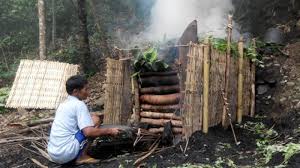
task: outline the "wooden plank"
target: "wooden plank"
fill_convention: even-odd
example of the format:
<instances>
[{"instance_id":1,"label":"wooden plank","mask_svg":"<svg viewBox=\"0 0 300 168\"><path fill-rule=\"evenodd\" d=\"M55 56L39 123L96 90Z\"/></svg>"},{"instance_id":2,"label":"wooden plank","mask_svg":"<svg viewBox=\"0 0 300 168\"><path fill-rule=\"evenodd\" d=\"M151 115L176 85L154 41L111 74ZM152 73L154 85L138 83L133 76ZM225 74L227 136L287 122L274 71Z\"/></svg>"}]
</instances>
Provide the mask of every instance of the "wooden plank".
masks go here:
<instances>
[{"instance_id":1,"label":"wooden plank","mask_svg":"<svg viewBox=\"0 0 300 168\"><path fill-rule=\"evenodd\" d=\"M246 58L244 62L244 80L243 91L244 95L243 104L244 106L243 110L244 116L250 116L251 97L251 72L250 59Z\"/></svg>"},{"instance_id":2,"label":"wooden plank","mask_svg":"<svg viewBox=\"0 0 300 168\"><path fill-rule=\"evenodd\" d=\"M131 62L130 60L126 60L122 62L124 68L123 69L123 86L122 91L123 93L121 98L122 103L121 112L121 124L126 125L128 124L131 114L133 105L132 98L131 89L132 91L131 84L131 66Z\"/></svg>"}]
</instances>

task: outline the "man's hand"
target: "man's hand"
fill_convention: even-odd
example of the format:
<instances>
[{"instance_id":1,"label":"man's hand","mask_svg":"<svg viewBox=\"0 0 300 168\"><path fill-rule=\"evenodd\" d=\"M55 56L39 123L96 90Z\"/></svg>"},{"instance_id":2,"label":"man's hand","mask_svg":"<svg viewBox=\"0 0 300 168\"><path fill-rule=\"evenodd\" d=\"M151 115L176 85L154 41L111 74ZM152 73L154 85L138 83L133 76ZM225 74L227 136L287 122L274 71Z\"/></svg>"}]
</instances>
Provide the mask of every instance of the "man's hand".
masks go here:
<instances>
[{"instance_id":1,"label":"man's hand","mask_svg":"<svg viewBox=\"0 0 300 168\"><path fill-rule=\"evenodd\" d=\"M117 135L122 131L116 128L99 128L91 127L87 127L82 130L85 136L88 137L96 137L106 135L118 136Z\"/></svg>"},{"instance_id":2,"label":"man's hand","mask_svg":"<svg viewBox=\"0 0 300 168\"><path fill-rule=\"evenodd\" d=\"M119 129L115 128L111 128L110 133L110 135L115 136L117 136L121 131Z\"/></svg>"}]
</instances>

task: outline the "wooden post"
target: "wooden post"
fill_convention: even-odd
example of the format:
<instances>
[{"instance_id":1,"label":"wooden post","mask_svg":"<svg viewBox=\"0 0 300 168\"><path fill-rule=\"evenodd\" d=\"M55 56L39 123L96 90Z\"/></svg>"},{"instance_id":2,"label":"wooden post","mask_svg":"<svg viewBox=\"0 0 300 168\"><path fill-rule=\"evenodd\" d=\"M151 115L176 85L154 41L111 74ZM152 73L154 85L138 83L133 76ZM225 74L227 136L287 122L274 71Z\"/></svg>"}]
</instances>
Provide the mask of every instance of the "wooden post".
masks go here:
<instances>
[{"instance_id":1,"label":"wooden post","mask_svg":"<svg viewBox=\"0 0 300 168\"><path fill-rule=\"evenodd\" d=\"M228 18L228 27L227 34L228 32L227 41L227 48L226 61L225 76L225 80L224 97L223 113L222 120L222 124L225 128L227 124L226 124L228 112L229 111L228 106L228 95L229 79L230 66L231 48L232 30L232 15L229 15Z\"/></svg>"},{"instance_id":2,"label":"wooden post","mask_svg":"<svg viewBox=\"0 0 300 168\"><path fill-rule=\"evenodd\" d=\"M204 53L204 57L203 61L204 65L203 78L203 114L203 131L204 133L208 133L209 121L209 113L208 109L209 109L208 105L209 95L209 70L210 66L209 51L210 49L209 44L209 40L207 39L205 40Z\"/></svg>"},{"instance_id":3,"label":"wooden post","mask_svg":"<svg viewBox=\"0 0 300 168\"><path fill-rule=\"evenodd\" d=\"M251 113L251 117L254 117L255 113L255 94L256 96L255 89L255 84L256 68L256 63L254 62L252 62L251 67L251 110L250 108ZM256 53L256 41L257 40L253 39L252 44L254 48L254 49Z\"/></svg>"},{"instance_id":4,"label":"wooden post","mask_svg":"<svg viewBox=\"0 0 300 168\"><path fill-rule=\"evenodd\" d=\"M243 86L244 78L243 74L244 66L243 68L244 61L243 56L244 58L244 50L243 41L243 37L241 37L238 44L239 56L239 66L238 83L238 102L237 119L238 123L240 123L242 122L243 110Z\"/></svg>"}]
</instances>

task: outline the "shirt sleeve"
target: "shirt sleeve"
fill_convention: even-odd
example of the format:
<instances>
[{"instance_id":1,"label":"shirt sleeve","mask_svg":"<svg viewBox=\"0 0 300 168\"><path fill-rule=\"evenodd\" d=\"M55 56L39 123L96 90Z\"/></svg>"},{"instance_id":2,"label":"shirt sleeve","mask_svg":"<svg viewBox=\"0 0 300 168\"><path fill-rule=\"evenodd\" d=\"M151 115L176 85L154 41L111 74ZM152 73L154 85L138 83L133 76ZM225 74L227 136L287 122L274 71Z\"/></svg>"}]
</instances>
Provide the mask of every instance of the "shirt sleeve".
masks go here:
<instances>
[{"instance_id":1,"label":"shirt sleeve","mask_svg":"<svg viewBox=\"0 0 300 168\"><path fill-rule=\"evenodd\" d=\"M79 129L81 130L87 127L94 126L94 124L88 109L85 103L84 102L80 102L77 107L76 114L77 112L77 121Z\"/></svg>"}]
</instances>

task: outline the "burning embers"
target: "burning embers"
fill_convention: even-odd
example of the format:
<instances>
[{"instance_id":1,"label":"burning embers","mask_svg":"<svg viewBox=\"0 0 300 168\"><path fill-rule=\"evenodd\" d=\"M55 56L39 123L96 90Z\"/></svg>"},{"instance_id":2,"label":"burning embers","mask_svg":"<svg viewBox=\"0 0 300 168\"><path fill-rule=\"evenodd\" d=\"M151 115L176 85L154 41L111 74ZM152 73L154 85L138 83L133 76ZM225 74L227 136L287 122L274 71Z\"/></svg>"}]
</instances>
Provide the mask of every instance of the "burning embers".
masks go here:
<instances>
[{"instance_id":1,"label":"burning embers","mask_svg":"<svg viewBox=\"0 0 300 168\"><path fill-rule=\"evenodd\" d=\"M179 79L176 71L169 71L167 72L148 72L140 74L139 86L140 84L140 97L139 97L141 105L140 119L140 123L147 126L148 130L153 133L163 133L168 126L171 124L173 134L182 134L182 120L179 115L180 107L180 92Z\"/></svg>"}]
</instances>

